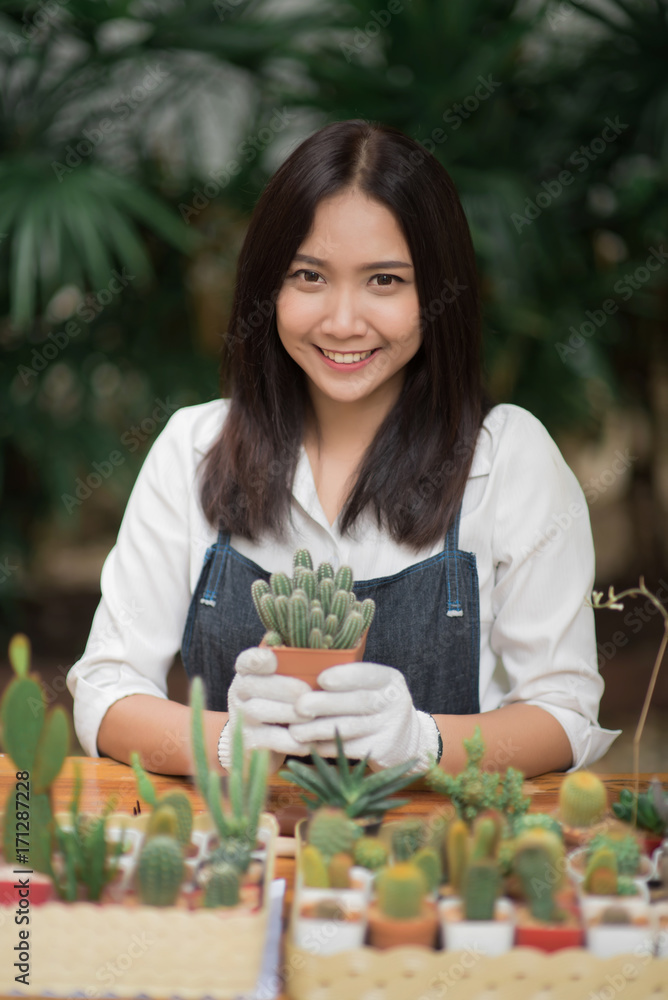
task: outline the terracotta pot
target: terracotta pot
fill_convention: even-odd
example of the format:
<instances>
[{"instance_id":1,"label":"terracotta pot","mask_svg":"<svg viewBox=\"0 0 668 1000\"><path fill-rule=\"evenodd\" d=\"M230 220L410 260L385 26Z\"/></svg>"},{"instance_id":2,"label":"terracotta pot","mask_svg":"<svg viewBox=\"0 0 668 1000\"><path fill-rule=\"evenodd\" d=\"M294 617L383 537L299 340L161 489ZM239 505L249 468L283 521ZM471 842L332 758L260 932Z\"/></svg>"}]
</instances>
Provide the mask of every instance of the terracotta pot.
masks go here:
<instances>
[{"instance_id":1,"label":"terracotta pot","mask_svg":"<svg viewBox=\"0 0 668 1000\"><path fill-rule=\"evenodd\" d=\"M556 924L552 925L545 925L541 927L517 924L515 946L531 947L547 952L551 952L565 948L578 948L584 946L584 931L582 927L564 926Z\"/></svg>"},{"instance_id":2,"label":"terracotta pot","mask_svg":"<svg viewBox=\"0 0 668 1000\"><path fill-rule=\"evenodd\" d=\"M365 649L367 632L365 631L356 647L349 649L317 649L282 646L271 647L276 655L278 662L276 673L299 678L305 681L314 689L319 689L317 678L320 673L329 667L345 663L352 663L361 660ZM265 648L264 638L259 645Z\"/></svg>"},{"instance_id":3,"label":"terracotta pot","mask_svg":"<svg viewBox=\"0 0 668 1000\"><path fill-rule=\"evenodd\" d=\"M409 945L419 945L435 949L438 926L438 918L436 905L433 901L427 900L423 904L422 913L420 917L409 919L390 918L381 913L376 902L369 906L369 936L371 945L377 948L384 949Z\"/></svg>"}]
</instances>

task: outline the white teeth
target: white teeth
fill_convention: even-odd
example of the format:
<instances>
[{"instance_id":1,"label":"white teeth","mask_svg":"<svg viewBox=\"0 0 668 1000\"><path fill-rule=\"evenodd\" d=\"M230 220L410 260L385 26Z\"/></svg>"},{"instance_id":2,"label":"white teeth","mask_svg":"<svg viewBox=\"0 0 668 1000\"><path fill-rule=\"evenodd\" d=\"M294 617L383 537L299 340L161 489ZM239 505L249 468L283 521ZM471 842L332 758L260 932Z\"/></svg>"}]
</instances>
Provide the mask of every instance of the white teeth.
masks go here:
<instances>
[{"instance_id":1,"label":"white teeth","mask_svg":"<svg viewBox=\"0 0 668 1000\"><path fill-rule=\"evenodd\" d=\"M322 352L328 359L333 360L337 363L349 364L363 360L370 356L374 352L370 351L361 353L343 354L336 352L327 351L322 348Z\"/></svg>"}]
</instances>

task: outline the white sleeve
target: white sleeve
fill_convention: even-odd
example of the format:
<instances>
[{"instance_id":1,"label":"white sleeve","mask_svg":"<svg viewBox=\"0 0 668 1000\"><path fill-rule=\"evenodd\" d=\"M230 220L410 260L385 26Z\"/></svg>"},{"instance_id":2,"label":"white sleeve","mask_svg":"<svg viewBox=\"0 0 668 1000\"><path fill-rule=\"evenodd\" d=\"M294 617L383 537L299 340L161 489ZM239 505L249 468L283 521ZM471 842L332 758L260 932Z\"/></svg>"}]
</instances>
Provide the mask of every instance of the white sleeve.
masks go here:
<instances>
[{"instance_id":1,"label":"white sleeve","mask_svg":"<svg viewBox=\"0 0 668 1000\"><path fill-rule=\"evenodd\" d=\"M598 708L604 685L598 670L593 609L585 604L594 584L595 556L587 505L582 489L544 426L528 412L514 406L500 445L499 462L503 478L499 489L493 540L495 580L492 596L494 620L490 639L493 651L501 660L509 685L502 704L520 701L537 705L551 713L561 724L572 746L573 769L589 765L605 753L619 732L598 727Z\"/></svg>"},{"instance_id":2,"label":"white sleeve","mask_svg":"<svg viewBox=\"0 0 668 1000\"><path fill-rule=\"evenodd\" d=\"M184 411L175 412L148 453L131 494L114 547L105 561L101 576L101 598L83 657L70 670L66 681L74 700L74 727L85 754L98 757L97 734L106 711L116 700L138 693L167 697L166 677L174 657L179 649L190 600L189 559L190 552L189 495L193 488L194 457L188 436L183 434Z\"/></svg>"}]
</instances>

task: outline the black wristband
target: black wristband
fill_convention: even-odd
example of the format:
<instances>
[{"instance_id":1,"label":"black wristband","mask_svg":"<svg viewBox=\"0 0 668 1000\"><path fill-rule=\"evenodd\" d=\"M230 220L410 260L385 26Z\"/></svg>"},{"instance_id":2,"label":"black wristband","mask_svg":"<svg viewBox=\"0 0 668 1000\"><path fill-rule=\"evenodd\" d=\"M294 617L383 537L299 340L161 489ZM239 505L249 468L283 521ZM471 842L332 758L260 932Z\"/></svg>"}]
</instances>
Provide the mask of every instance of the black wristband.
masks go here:
<instances>
[{"instance_id":1,"label":"black wristband","mask_svg":"<svg viewBox=\"0 0 668 1000\"><path fill-rule=\"evenodd\" d=\"M435 763L439 764L442 757L444 747L443 746L443 742L440 730L432 714L431 716L432 720L436 728L438 735L438 746L437 755Z\"/></svg>"}]
</instances>

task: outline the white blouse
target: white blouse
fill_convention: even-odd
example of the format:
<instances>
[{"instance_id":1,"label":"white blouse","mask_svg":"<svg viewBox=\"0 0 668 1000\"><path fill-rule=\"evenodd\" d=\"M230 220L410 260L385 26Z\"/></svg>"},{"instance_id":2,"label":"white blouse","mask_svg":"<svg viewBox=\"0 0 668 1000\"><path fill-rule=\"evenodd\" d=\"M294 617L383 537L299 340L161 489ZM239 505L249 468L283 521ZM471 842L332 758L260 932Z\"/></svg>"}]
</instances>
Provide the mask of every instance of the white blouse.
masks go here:
<instances>
[{"instance_id":1,"label":"white blouse","mask_svg":"<svg viewBox=\"0 0 668 1000\"><path fill-rule=\"evenodd\" d=\"M588 766L605 753L618 733L600 728L596 719L604 682L598 673L593 610L584 603L594 583L594 552L587 505L579 484L543 425L527 411L509 403L492 408L481 429L463 501L459 547L476 555L480 594L480 643L479 699L482 712L519 700L548 710L563 726L572 746L574 767ZM86 754L97 757L97 732L107 709L117 700L137 692L167 698L167 674L180 645L188 611L207 548L216 541L217 532L204 518L199 499L199 463L220 431L229 404L225 399L177 410L148 453L130 497L116 543L106 560L101 575L101 598L83 657L69 670L67 682L74 699L74 726ZM356 579L373 579L398 572L441 551L444 539L421 551L397 544L377 527L373 515L367 514L356 523L352 536L341 537L337 520L330 526L319 501L308 457L302 446L293 486L292 521L282 542L270 536L253 543L233 534L231 546L269 571L291 571L293 550L308 547L315 561L350 565Z\"/></svg>"}]
</instances>

